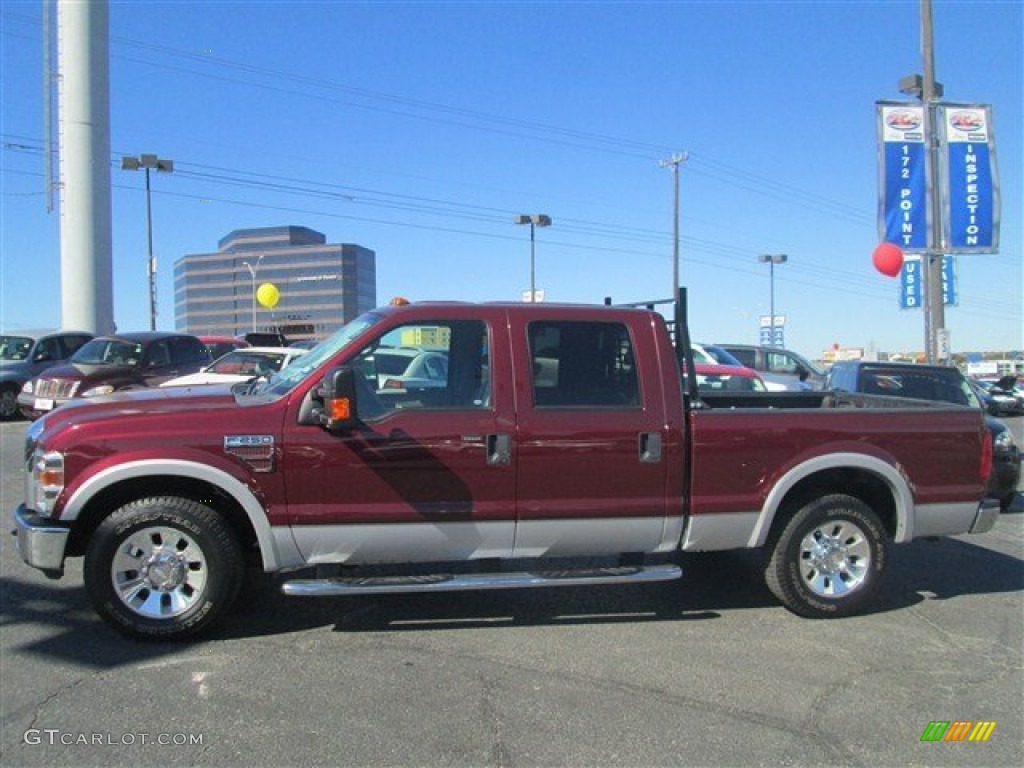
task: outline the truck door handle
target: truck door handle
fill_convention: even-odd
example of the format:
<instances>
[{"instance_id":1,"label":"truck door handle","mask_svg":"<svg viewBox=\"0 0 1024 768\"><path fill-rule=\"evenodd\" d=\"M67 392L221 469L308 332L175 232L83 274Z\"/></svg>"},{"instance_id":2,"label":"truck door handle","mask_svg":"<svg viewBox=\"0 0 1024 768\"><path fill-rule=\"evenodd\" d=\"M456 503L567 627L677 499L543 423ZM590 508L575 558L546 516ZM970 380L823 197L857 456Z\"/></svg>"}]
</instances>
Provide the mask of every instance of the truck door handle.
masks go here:
<instances>
[{"instance_id":1,"label":"truck door handle","mask_svg":"<svg viewBox=\"0 0 1024 768\"><path fill-rule=\"evenodd\" d=\"M639 461L642 463L660 463L662 454L662 436L660 432L644 432L639 435L638 445Z\"/></svg>"},{"instance_id":2,"label":"truck door handle","mask_svg":"<svg viewBox=\"0 0 1024 768\"><path fill-rule=\"evenodd\" d=\"M510 464L511 452L511 442L510 435L505 433L494 433L488 435L486 440L487 450L487 464L491 466L504 466Z\"/></svg>"}]
</instances>

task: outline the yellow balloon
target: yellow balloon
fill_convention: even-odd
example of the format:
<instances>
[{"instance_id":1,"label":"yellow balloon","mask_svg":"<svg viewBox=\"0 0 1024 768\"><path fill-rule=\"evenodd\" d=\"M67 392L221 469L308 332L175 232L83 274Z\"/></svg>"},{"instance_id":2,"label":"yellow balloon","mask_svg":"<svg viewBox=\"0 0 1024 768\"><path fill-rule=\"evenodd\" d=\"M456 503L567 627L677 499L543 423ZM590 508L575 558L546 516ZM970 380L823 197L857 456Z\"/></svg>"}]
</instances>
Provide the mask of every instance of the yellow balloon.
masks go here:
<instances>
[{"instance_id":1,"label":"yellow balloon","mask_svg":"<svg viewBox=\"0 0 1024 768\"><path fill-rule=\"evenodd\" d=\"M268 309L272 309L278 304L280 297L280 293L277 287L271 283L265 283L260 285L257 291L257 299L260 304Z\"/></svg>"}]
</instances>

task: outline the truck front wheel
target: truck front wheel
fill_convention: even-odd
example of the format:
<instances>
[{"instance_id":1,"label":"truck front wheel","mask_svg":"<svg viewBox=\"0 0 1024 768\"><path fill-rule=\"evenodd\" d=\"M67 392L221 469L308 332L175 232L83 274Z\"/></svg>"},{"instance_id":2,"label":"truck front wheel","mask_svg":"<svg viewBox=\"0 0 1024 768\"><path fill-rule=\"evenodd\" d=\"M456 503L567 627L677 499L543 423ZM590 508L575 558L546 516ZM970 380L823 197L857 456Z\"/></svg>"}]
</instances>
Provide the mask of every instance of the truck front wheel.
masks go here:
<instances>
[{"instance_id":1,"label":"truck front wheel","mask_svg":"<svg viewBox=\"0 0 1024 768\"><path fill-rule=\"evenodd\" d=\"M799 615L811 618L843 617L859 612L871 601L878 589L888 559L888 540L883 526L877 515L863 501L847 495L835 494L816 499L800 509L788 520L774 539L769 541L769 557L765 574L768 588L786 608Z\"/></svg>"},{"instance_id":2,"label":"truck front wheel","mask_svg":"<svg viewBox=\"0 0 1024 768\"><path fill-rule=\"evenodd\" d=\"M243 559L237 539L228 523L214 511L194 501L176 497L153 497L132 502L117 510L101 523L90 538L84 559L84 582L91 601L102 618L125 634L143 638L174 639L196 634L210 626L230 605L238 593L244 573Z\"/></svg>"}]
</instances>

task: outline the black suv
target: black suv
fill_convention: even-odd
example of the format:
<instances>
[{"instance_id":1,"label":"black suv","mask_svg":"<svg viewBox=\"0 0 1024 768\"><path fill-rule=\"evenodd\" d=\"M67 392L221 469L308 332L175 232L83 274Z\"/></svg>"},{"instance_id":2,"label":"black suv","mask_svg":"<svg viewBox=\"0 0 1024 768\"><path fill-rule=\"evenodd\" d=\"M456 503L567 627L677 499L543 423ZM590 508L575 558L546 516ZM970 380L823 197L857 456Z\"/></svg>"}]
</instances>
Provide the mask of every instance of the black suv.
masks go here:
<instances>
[{"instance_id":1,"label":"black suv","mask_svg":"<svg viewBox=\"0 0 1024 768\"><path fill-rule=\"evenodd\" d=\"M126 389L154 386L175 377L195 372L211 362L209 351L196 336L163 332L140 332L97 337L88 342L75 353L67 364L50 369L26 384L17 399L21 412L30 419L35 419L73 398L92 397Z\"/></svg>"},{"instance_id":2,"label":"black suv","mask_svg":"<svg viewBox=\"0 0 1024 768\"><path fill-rule=\"evenodd\" d=\"M94 337L91 333L79 331L47 330L20 330L15 332L0 334L0 420L7 421L19 416L18 395L25 383L52 367L66 363L73 353Z\"/></svg>"},{"instance_id":3,"label":"black suv","mask_svg":"<svg viewBox=\"0 0 1024 768\"><path fill-rule=\"evenodd\" d=\"M827 374L825 384L826 389L953 403L983 409L983 405L963 373L952 367L889 362L841 361L835 363ZM1020 450L1006 424L986 413L985 420L993 439L993 467L986 492L988 496L998 498L1002 510L1006 511L1016 498L1021 466Z\"/></svg>"}]
</instances>

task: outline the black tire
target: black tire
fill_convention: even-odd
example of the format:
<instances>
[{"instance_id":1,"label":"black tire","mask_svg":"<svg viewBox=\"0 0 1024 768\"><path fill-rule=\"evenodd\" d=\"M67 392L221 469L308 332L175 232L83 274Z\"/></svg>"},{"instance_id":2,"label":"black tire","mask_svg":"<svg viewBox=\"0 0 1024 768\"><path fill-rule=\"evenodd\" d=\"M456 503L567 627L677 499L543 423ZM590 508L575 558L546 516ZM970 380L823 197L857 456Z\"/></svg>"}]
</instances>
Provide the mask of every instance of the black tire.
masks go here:
<instances>
[{"instance_id":1,"label":"black tire","mask_svg":"<svg viewBox=\"0 0 1024 768\"><path fill-rule=\"evenodd\" d=\"M769 559L765 571L766 584L776 598L793 613L808 618L837 618L856 614L870 603L878 589L888 561L888 537L880 519L862 500L846 495L836 494L815 499L797 511L768 542Z\"/></svg>"},{"instance_id":2,"label":"black tire","mask_svg":"<svg viewBox=\"0 0 1024 768\"><path fill-rule=\"evenodd\" d=\"M21 416L17 398L20 391L19 387L8 385L3 385L0 389L0 421L8 421L17 419Z\"/></svg>"},{"instance_id":3,"label":"black tire","mask_svg":"<svg viewBox=\"0 0 1024 768\"><path fill-rule=\"evenodd\" d=\"M84 582L93 606L103 619L125 634L143 639L177 639L195 635L209 628L234 602L243 580L244 564L240 546L230 525L213 510L194 501L177 497L153 497L132 502L117 510L102 522L90 537L84 559Z\"/></svg>"}]
</instances>

